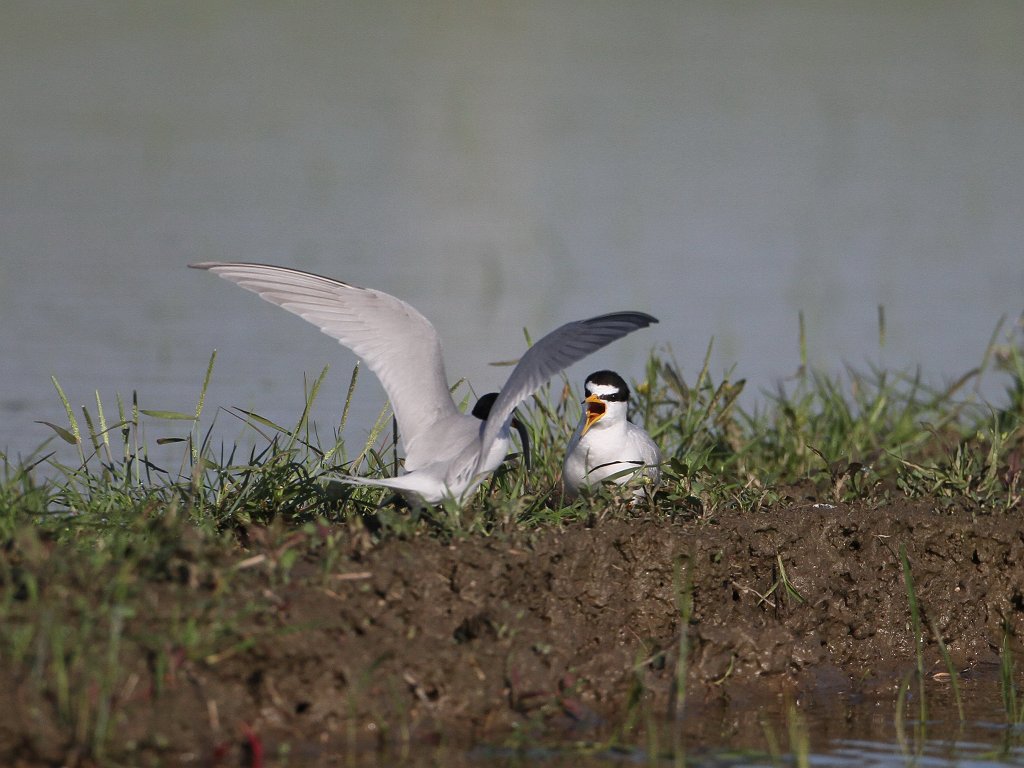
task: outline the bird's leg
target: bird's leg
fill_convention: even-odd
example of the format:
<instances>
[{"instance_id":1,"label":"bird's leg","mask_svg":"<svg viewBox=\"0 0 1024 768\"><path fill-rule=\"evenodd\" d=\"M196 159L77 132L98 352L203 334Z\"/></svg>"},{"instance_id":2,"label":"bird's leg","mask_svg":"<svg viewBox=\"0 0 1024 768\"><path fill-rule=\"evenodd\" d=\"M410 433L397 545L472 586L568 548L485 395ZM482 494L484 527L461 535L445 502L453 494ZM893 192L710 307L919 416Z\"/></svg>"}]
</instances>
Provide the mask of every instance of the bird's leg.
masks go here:
<instances>
[{"instance_id":1,"label":"bird's leg","mask_svg":"<svg viewBox=\"0 0 1024 768\"><path fill-rule=\"evenodd\" d=\"M365 509L359 509L359 518L365 528L372 536L377 537L383 529L383 524L378 514L379 506L372 511Z\"/></svg>"},{"instance_id":2,"label":"bird's leg","mask_svg":"<svg viewBox=\"0 0 1024 768\"><path fill-rule=\"evenodd\" d=\"M381 510L393 505L399 511L405 508L414 509L401 494L394 493L384 497L376 506L371 509L367 506L361 506L359 510L359 516L368 531L375 536L383 530L384 524L380 515Z\"/></svg>"}]
</instances>

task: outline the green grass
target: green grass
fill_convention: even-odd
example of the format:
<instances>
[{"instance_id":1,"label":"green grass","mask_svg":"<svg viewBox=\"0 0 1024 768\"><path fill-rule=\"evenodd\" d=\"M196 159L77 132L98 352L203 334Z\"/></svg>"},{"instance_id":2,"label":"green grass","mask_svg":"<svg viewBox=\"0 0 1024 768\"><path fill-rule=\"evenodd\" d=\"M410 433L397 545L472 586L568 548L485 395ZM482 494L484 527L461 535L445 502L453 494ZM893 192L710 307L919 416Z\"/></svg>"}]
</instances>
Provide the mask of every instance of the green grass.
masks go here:
<instances>
[{"instance_id":1,"label":"green grass","mask_svg":"<svg viewBox=\"0 0 1024 768\"><path fill-rule=\"evenodd\" d=\"M898 493L969 504L976 515L1020 512L1024 442L1024 366L1019 338L988 350L979 368L948 388L930 389L916 373L848 369L839 377L806 370L746 408L743 379L711 374L708 355L692 377L668 354L653 354L636 386L635 420L644 424L664 450L663 482L647 511L630 507L631 493L612 486L569 504L561 498L559 479L564 447L578 418L580 395L564 378L538 392L520 414L531 430L535 468L527 473L515 462L500 469L462 509L449 504L418 515L380 506L388 491L326 482L337 471L384 477L398 471L398 455L390 410L383 408L368 441L352 446L344 439L349 407L361 373L355 368L338 425L325 440L308 418L327 371L307 386L303 410L293 425L281 426L255 413L239 412L252 429L253 447L221 446L204 397L215 367L212 356L190 411L148 410L117 396L111 409L97 392L94 404L76 413L58 382L54 383L67 423L50 425L54 441L70 444L73 460L58 459L50 444L19 463L0 457L0 659L32 683L35 707L54 706L70 744L101 760L118 723L117 712L138 693L138 669L121 663L127 641L140 650L157 689L171 681L184 658L221 662L254 641L236 628L249 605L232 594L232 585L248 571L236 547L258 526L266 540L259 566L277 583L287 583L297 557L314 550L327 575L343 540L424 534L444 538L494 534L606 517L657 514L711 522L731 509L758 510L782 498L788 485L810 482L823 498L884 500ZM190 584L196 597L186 612L164 616L167 635L149 632L139 613L166 609L147 605L138 584L158 580ZM983 403L969 386L983 375L1002 377L1007 395L997 406ZM780 554L776 593L796 605L805 599L791 582ZM1005 685L1008 717L1019 722L1021 709L1011 667ZM682 630L690 618L687 583L676 584ZM686 670L686 631L682 631L677 669ZM180 451L172 466L156 462L155 445L163 456ZM908 563L903 556L912 613L916 607ZM677 708L683 705L686 681L678 681ZM468 402L469 390L460 382L456 398ZM920 648L920 621L915 618L915 647Z\"/></svg>"},{"instance_id":2,"label":"green grass","mask_svg":"<svg viewBox=\"0 0 1024 768\"><path fill-rule=\"evenodd\" d=\"M407 533L416 526L455 535L562 522L592 515L594 510L623 510L630 496L613 487L572 505L562 502L559 483L562 453L578 416L580 396L566 380L543 388L524 409L536 460L529 474L512 465L498 471L466 507L444 506L424 517L375 513L388 492L370 487L327 485L324 480L339 472L385 477L400 470L392 416L385 406L365 444L347 445L344 432L360 369L354 368L339 425L326 441L309 421L309 412L322 387L326 369L307 388L303 410L294 425L279 425L251 411L234 411L251 426L254 448L216 445L215 419L205 418L205 392L215 367L212 356L197 394L195 408L188 412L140 409L134 396L128 406L117 396L112 424L100 395L77 415L57 381L53 381L66 415L66 425L50 424L56 440L72 444L76 461L65 464L41 452L17 466L6 460L0 486L0 526L14 527L19 516L62 511L86 517L146 505L179 504L190 522L220 529L279 518L290 525L320 519L333 522L376 515L380 530ZM635 390L634 420L643 423L663 448L665 479L653 503L664 514L706 517L734 507L754 509L773 502L787 485L811 481L822 496L838 501L895 493L970 501L981 514L1005 512L1020 505L1024 363L1017 343L1007 343L984 356L999 363L988 375L1008 378L1006 402L995 408L979 400L967 384L994 366L988 361L953 385L937 391L924 385L919 375L869 369L830 376L805 369L746 409L741 403L745 382L726 375L718 380L709 372L710 348L702 366L690 381L670 355L652 355ZM154 433L163 458L180 443L180 458L170 466L155 463L145 435ZM456 398L468 403L470 392L459 383Z\"/></svg>"}]
</instances>

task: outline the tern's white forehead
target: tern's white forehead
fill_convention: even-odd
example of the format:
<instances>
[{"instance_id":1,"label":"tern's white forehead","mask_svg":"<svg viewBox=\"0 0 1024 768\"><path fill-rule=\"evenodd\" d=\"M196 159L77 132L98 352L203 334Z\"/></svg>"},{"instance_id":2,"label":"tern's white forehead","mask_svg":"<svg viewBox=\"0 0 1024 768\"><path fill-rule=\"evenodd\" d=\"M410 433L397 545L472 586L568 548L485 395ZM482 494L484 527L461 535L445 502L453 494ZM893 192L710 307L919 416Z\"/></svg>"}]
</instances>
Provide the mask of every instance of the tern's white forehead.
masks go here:
<instances>
[{"instance_id":1,"label":"tern's white forehead","mask_svg":"<svg viewBox=\"0 0 1024 768\"><path fill-rule=\"evenodd\" d=\"M589 381L584 385L588 395L595 395L601 399L621 393L621 389L617 385L598 383Z\"/></svg>"}]
</instances>

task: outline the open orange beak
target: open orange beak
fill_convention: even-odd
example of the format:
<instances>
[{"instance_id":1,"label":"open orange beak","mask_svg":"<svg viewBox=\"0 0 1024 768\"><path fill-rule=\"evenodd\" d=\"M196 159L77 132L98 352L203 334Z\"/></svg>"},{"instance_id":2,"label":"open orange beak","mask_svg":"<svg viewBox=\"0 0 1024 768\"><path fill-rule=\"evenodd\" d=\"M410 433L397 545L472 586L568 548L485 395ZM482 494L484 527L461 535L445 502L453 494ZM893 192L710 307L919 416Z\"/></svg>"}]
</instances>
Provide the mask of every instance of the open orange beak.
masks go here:
<instances>
[{"instance_id":1,"label":"open orange beak","mask_svg":"<svg viewBox=\"0 0 1024 768\"><path fill-rule=\"evenodd\" d=\"M596 395L589 395L583 402L586 413L586 421L581 433L581 437L601 418L605 415L606 409L606 404Z\"/></svg>"}]
</instances>

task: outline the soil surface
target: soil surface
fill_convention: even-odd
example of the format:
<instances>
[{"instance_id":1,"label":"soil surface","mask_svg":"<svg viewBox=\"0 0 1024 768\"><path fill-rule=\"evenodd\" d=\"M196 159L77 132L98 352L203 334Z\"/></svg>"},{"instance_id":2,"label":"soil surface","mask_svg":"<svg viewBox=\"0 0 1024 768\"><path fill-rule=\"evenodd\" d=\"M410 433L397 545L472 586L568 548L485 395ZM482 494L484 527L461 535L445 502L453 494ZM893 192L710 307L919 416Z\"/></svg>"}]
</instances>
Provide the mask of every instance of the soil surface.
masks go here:
<instances>
[{"instance_id":1,"label":"soil surface","mask_svg":"<svg viewBox=\"0 0 1024 768\"><path fill-rule=\"evenodd\" d=\"M714 706L784 693L807 698L840 694L894 698L901 681L915 666L914 635L899 550L905 545L924 622L926 670L946 671L933 632L940 634L957 669L968 676L995 668L1007 626L1015 636L1024 628L1024 528L1018 515L980 515L963 505L897 499L884 505L824 503L794 491L788 503L749 514L726 510L706 519L610 518L511 536L476 537L446 542L428 536L370 544L364 537L343 535L338 558L325 569L323 550L308 549L285 578L269 566L280 546L257 528L229 562L209 564L183 540L171 578L145 585L152 611L133 617L130 634L148 630L170 636L178 604L205 600L229 568L241 634L202 658L176 658L164 669L126 642L123 663L138 678L119 692L113 752L132 749L133 763L255 764L287 742L294 762L394 744L501 744L512 737L593 739L639 710L662 716L673 708L681 632L689 642L684 720ZM0 664L0 764L67 761L67 738L47 701ZM689 622L681 626L686 591L693 597Z\"/></svg>"}]
</instances>

